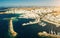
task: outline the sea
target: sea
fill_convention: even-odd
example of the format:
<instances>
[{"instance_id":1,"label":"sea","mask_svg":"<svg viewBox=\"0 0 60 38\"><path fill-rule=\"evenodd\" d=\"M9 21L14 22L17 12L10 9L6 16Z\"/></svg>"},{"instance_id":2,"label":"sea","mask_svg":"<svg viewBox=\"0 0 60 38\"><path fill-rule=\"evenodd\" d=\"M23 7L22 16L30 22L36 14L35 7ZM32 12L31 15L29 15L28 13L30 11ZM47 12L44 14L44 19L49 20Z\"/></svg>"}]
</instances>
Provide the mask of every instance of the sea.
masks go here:
<instances>
[{"instance_id":1,"label":"sea","mask_svg":"<svg viewBox=\"0 0 60 38\"><path fill-rule=\"evenodd\" d=\"M29 21L33 21L35 19L31 19L21 18L17 18L21 15L19 14L0 14L0 38L10 38L8 34L9 34L8 29L9 23L8 25L8 20L4 20L4 18L5 18L18 17L15 19L18 19L18 21L14 20L13 19L13 23L14 31L18 33L16 37L14 38L43 38L43 37L41 37L37 34L40 32L46 31L48 34L51 29L52 29L51 26L54 27L55 29L56 26L50 23L46 22L44 22L48 24L47 25L43 27L44 26L39 25L38 23L34 24L26 25L27 26L22 26L23 23L28 23ZM47 38L45 36L44 38ZM54 26L52 26L52 25L53 25Z\"/></svg>"}]
</instances>

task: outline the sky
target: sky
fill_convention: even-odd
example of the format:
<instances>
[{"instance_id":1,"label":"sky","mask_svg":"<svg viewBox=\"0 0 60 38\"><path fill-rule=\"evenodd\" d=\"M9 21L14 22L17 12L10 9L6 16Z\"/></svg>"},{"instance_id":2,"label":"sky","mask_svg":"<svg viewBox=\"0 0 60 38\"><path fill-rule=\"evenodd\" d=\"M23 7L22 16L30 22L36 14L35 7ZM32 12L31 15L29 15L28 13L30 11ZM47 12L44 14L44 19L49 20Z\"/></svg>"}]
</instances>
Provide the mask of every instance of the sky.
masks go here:
<instances>
[{"instance_id":1,"label":"sky","mask_svg":"<svg viewBox=\"0 0 60 38\"><path fill-rule=\"evenodd\" d=\"M60 0L0 0L0 7L2 7L7 6L5 7L12 6L60 6Z\"/></svg>"}]
</instances>

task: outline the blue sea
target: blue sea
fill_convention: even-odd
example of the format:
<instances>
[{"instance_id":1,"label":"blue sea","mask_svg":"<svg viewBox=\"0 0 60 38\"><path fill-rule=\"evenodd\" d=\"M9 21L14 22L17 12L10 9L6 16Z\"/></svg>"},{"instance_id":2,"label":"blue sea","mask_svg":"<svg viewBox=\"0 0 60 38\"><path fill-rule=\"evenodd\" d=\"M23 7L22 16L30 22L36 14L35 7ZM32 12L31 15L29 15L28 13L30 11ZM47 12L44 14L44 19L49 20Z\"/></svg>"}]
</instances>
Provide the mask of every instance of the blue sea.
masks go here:
<instances>
[{"instance_id":1,"label":"blue sea","mask_svg":"<svg viewBox=\"0 0 60 38\"><path fill-rule=\"evenodd\" d=\"M46 31L48 34L50 30L52 25L54 24L51 24L47 22L44 22L48 24L44 27L43 27L37 23L38 24L34 24L23 26L21 25L24 23L26 23L30 21L33 21L35 19L31 19L21 18L15 18L19 20L17 21L13 21L13 24L14 30L19 34L15 37L18 38L41 38L43 37L39 37L38 34L40 32ZM19 17L19 14L0 14L0 38L10 38L8 34L9 32L8 33L8 29L9 23L8 25L8 20L2 20L5 18L18 17ZM55 28L56 27L55 24L53 27Z\"/></svg>"},{"instance_id":2,"label":"blue sea","mask_svg":"<svg viewBox=\"0 0 60 38\"><path fill-rule=\"evenodd\" d=\"M40 31L41 31L41 30L42 26L41 28L38 24L28 25L26 26L22 26L23 23L26 23L30 21L33 21L35 19L30 19L20 18L16 18L19 20L17 21L13 21L14 30L19 34L15 37L18 38L38 38L38 37L37 33ZM0 38L9 38L8 32L9 34L8 30L8 25L9 27L8 23L8 20L2 20L5 18L17 17L19 17L19 14L0 14Z\"/></svg>"}]
</instances>

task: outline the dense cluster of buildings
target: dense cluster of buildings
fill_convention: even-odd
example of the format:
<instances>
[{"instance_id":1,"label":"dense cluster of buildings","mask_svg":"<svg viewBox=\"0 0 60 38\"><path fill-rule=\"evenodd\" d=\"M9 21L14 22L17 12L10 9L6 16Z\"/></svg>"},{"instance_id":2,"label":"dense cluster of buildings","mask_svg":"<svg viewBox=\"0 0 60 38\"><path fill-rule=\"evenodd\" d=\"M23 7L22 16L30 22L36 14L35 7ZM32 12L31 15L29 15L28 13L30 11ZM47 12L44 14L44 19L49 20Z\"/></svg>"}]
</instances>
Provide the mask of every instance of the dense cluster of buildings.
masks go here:
<instances>
[{"instance_id":1,"label":"dense cluster of buildings","mask_svg":"<svg viewBox=\"0 0 60 38\"><path fill-rule=\"evenodd\" d=\"M2 12L2 14L21 14L20 17L17 18L23 18L30 19L28 18L34 19L36 20L32 22L32 21L27 22L29 23L25 23L21 24L24 26L25 25L33 24L37 23L43 26L47 25L43 22L41 22L41 20L46 21L50 23L55 24L58 28L60 25L60 9L58 8L9 8L8 11ZM51 32L52 32L52 31L51 30Z\"/></svg>"},{"instance_id":2,"label":"dense cluster of buildings","mask_svg":"<svg viewBox=\"0 0 60 38\"><path fill-rule=\"evenodd\" d=\"M60 15L58 15L60 11L60 10L57 6L56 8L52 7L54 8L50 7L51 8L47 7L48 8L8 8L8 10L4 12L0 12L0 14L23 14L19 16L21 17L18 18L25 18L29 19L27 18L36 19L35 22L38 22L39 22L41 18L49 20L53 22L59 23L60 21L60 17L59 19ZM38 21L36 21L36 20L37 20Z\"/></svg>"}]
</instances>

